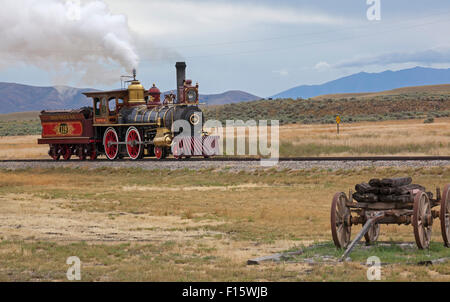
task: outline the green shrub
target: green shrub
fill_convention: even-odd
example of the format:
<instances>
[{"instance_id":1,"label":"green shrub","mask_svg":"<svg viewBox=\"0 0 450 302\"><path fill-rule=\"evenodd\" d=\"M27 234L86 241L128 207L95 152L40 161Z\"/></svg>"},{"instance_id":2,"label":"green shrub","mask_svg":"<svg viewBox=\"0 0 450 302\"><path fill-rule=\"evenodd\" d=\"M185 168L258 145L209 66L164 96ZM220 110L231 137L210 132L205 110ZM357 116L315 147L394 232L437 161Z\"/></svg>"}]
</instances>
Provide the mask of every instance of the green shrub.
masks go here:
<instances>
[{"instance_id":1,"label":"green shrub","mask_svg":"<svg viewBox=\"0 0 450 302\"><path fill-rule=\"evenodd\" d=\"M427 119L424 120L424 123L434 123L434 118L430 116L428 116Z\"/></svg>"}]
</instances>

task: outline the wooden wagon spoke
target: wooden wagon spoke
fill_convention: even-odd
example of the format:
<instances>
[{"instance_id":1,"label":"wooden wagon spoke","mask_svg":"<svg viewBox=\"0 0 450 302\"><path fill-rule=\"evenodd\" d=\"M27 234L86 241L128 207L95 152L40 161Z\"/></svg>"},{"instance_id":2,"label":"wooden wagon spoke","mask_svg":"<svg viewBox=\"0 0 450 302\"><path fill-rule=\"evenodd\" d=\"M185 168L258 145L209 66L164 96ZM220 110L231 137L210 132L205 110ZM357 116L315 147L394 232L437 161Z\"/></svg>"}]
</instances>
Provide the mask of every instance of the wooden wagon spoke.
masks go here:
<instances>
[{"instance_id":1,"label":"wooden wagon spoke","mask_svg":"<svg viewBox=\"0 0 450 302\"><path fill-rule=\"evenodd\" d=\"M441 232L445 247L450 247L450 184L447 184L444 188L443 193L441 199L440 210L440 214Z\"/></svg>"},{"instance_id":2,"label":"wooden wagon spoke","mask_svg":"<svg viewBox=\"0 0 450 302\"><path fill-rule=\"evenodd\" d=\"M414 200L413 211L413 217L412 222L416 243L419 249L425 249L429 247L431 237L432 225L432 220L428 221L428 217L431 217L431 206L429 198L425 192L422 192L417 194Z\"/></svg>"},{"instance_id":3,"label":"wooden wagon spoke","mask_svg":"<svg viewBox=\"0 0 450 302\"><path fill-rule=\"evenodd\" d=\"M331 209L331 228L333 240L337 248L343 248L347 246L350 240L351 226L346 224L351 220L351 215L350 210L347 205L348 200L345 194L341 192L335 194L333 198Z\"/></svg>"}]
</instances>

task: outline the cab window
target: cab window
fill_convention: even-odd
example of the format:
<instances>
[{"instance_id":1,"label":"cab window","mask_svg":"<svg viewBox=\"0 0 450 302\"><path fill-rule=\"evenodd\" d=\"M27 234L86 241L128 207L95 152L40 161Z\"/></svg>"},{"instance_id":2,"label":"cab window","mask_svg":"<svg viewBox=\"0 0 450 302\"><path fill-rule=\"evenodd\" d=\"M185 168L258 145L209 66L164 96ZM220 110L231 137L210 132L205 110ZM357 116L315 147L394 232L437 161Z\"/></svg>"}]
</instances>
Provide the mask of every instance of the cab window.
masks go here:
<instances>
[{"instance_id":1,"label":"cab window","mask_svg":"<svg viewBox=\"0 0 450 302\"><path fill-rule=\"evenodd\" d=\"M98 116L100 115L100 100L97 98L96 97L94 101L95 107L94 105L95 109L95 115Z\"/></svg>"},{"instance_id":2,"label":"cab window","mask_svg":"<svg viewBox=\"0 0 450 302\"><path fill-rule=\"evenodd\" d=\"M110 115L115 115L116 113L117 106L116 105L116 98L111 98L108 102L109 107L109 111Z\"/></svg>"},{"instance_id":3,"label":"cab window","mask_svg":"<svg viewBox=\"0 0 450 302\"><path fill-rule=\"evenodd\" d=\"M104 116L108 114L108 112L107 99L105 98L104 97L101 101L101 107L100 112L101 110L101 115Z\"/></svg>"}]
</instances>

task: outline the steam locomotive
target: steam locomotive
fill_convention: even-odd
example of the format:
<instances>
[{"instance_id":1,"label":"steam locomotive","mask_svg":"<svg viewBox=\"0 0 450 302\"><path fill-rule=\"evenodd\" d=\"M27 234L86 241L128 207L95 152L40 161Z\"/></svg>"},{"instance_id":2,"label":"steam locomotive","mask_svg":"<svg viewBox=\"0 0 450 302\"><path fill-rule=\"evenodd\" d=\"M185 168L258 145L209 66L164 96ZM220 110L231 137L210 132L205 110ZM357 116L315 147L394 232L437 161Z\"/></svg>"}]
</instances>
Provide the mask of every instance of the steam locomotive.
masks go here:
<instances>
[{"instance_id":1,"label":"steam locomotive","mask_svg":"<svg viewBox=\"0 0 450 302\"><path fill-rule=\"evenodd\" d=\"M63 159L69 161L73 155L82 160L88 158L94 161L100 155L105 155L110 160L126 157L135 160L153 156L160 160L172 154L177 158L196 156L210 157L218 154L218 137L208 135L202 128L204 120L199 104L198 84L192 86L192 81L185 79L186 62L177 62L175 66L177 71L177 94L168 93L161 103L161 92L154 84L149 90L145 90L142 84L137 80L135 70L127 89L104 91L87 92L83 94L93 100L93 107L84 107L77 110L55 111L42 111L40 117L42 128L42 137L38 140L38 144L49 144L49 156L55 160ZM179 121L183 121L182 126L174 127Z\"/></svg>"}]
</instances>

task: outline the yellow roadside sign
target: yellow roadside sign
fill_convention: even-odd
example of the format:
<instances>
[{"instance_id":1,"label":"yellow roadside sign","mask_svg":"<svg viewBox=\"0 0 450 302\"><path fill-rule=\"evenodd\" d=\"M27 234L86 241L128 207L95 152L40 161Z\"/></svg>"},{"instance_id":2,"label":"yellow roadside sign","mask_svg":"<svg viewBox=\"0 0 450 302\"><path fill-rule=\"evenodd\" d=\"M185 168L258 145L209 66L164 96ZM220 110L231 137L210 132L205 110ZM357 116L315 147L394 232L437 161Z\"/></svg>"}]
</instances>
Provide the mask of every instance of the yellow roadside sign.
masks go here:
<instances>
[{"instance_id":1,"label":"yellow roadside sign","mask_svg":"<svg viewBox=\"0 0 450 302\"><path fill-rule=\"evenodd\" d=\"M340 124L341 120L340 116L336 116L336 123L339 124Z\"/></svg>"}]
</instances>

